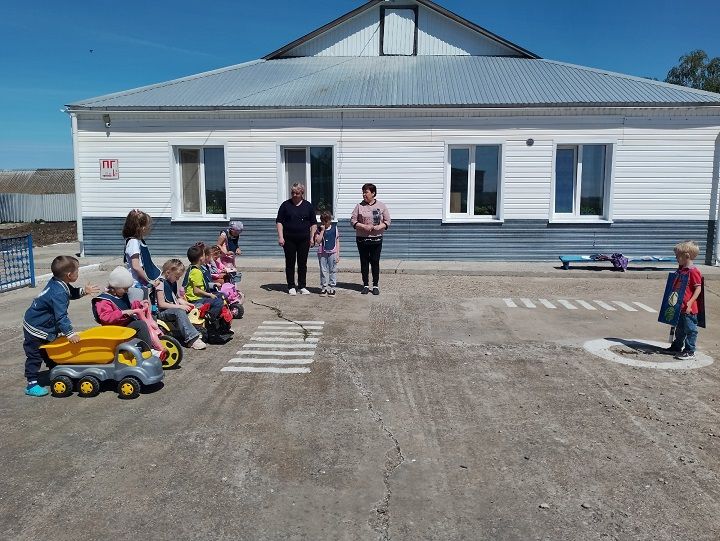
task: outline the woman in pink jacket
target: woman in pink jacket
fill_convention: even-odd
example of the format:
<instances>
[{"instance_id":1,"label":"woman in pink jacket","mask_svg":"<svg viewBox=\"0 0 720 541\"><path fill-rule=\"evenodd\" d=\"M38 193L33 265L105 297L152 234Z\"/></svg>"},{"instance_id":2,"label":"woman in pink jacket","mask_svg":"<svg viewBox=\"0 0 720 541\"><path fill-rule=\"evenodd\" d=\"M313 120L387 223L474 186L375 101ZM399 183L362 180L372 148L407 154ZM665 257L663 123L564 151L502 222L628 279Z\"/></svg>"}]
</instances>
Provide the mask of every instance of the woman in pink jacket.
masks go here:
<instances>
[{"instance_id":1,"label":"woman in pink jacket","mask_svg":"<svg viewBox=\"0 0 720 541\"><path fill-rule=\"evenodd\" d=\"M380 271L379 264L382 247L383 233L389 228L391 221L390 213L386 205L376 199L376 185L367 183L362 186L363 201L356 205L351 216L351 224L356 232L356 241L360 258L361 272L363 283L362 295L370 293L369 280L369 266L372 271L372 295L379 295L379 277Z\"/></svg>"}]
</instances>

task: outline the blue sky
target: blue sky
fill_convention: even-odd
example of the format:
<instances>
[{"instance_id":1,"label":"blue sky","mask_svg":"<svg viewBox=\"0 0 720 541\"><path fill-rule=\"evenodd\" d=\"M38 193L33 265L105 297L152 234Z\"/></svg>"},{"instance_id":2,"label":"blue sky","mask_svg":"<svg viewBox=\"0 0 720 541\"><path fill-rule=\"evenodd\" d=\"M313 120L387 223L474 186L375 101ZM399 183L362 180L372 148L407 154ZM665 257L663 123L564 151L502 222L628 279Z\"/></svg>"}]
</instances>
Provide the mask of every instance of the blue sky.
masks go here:
<instances>
[{"instance_id":1,"label":"blue sky","mask_svg":"<svg viewBox=\"0 0 720 541\"><path fill-rule=\"evenodd\" d=\"M288 1L256 2L217 0L205 4L183 0L166 1L50 0L26 0L5 6L0 26L0 169L73 166L69 116L60 111L65 103L189 75L258 58L361 5L363 0ZM693 49L703 49L711 56L720 56L720 11L715 0L698 0L690 7L676 0L607 0L603 2L516 0L512 2L486 2L462 0L439 0L440 5L546 58L663 80L679 57Z\"/></svg>"}]
</instances>

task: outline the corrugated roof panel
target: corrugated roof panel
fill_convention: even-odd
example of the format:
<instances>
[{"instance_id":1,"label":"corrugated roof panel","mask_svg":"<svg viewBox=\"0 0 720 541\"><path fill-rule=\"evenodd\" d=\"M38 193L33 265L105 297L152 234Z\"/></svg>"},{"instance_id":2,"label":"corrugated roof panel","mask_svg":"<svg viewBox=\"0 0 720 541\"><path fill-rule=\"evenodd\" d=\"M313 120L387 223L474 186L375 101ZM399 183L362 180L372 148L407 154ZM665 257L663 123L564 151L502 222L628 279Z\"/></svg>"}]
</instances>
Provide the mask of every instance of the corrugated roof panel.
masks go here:
<instances>
[{"instance_id":1,"label":"corrugated roof panel","mask_svg":"<svg viewBox=\"0 0 720 541\"><path fill-rule=\"evenodd\" d=\"M303 57L254 62L148 87L77 102L69 105L71 109L98 109L271 108L328 108L351 107L533 106L626 105L720 104L720 95L639 78L546 60L508 57L427 56L423 57Z\"/></svg>"},{"instance_id":2,"label":"corrugated roof panel","mask_svg":"<svg viewBox=\"0 0 720 541\"><path fill-rule=\"evenodd\" d=\"M75 192L74 175L74 169L38 169L34 170L0 170L0 193L41 194L71 194Z\"/></svg>"}]
</instances>

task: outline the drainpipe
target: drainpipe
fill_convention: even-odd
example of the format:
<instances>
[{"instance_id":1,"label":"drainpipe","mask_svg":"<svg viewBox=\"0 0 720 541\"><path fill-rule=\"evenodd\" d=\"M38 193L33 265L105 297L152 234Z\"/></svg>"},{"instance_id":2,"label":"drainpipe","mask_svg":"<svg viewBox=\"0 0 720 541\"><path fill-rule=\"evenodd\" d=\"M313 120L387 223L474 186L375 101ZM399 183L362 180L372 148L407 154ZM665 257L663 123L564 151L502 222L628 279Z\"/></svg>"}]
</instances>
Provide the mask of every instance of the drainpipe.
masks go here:
<instances>
[{"instance_id":1,"label":"drainpipe","mask_svg":"<svg viewBox=\"0 0 720 541\"><path fill-rule=\"evenodd\" d=\"M712 196L711 207L711 215L714 215L715 223L713 259L712 263L716 266L720 266L720 133L715 141L715 153L713 169ZM714 213L712 210L714 205Z\"/></svg>"},{"instance_id":2,"label":"drainpipe","mask_svg":"<svg viewBox=\"0 0 720 541\"><path fill-rule=\"evenodd\" d=\"M85 257L84 246L82 215L82 206L81 185L79 171L79 155L77 129L77 117L75 113L70 113L72 134L74 165L75 192L76 200L76 217L77 235L79 243L79 257Z\"/></svg>"}]
</instances>

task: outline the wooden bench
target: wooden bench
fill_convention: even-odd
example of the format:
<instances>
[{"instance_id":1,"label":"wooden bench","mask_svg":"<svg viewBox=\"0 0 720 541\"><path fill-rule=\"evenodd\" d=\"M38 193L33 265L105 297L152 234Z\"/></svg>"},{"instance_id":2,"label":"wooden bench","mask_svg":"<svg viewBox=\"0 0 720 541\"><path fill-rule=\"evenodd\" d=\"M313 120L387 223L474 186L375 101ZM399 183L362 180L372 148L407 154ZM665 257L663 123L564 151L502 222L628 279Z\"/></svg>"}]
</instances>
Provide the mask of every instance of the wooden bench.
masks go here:
<instances>
[{"instance_id":1,"label":"wooden bench","mask_svg":"<svg viewBox=\"0 0 720 541\"><path fill-rule=\"evenodd\" d=\"M571 263L594 263L611 262L608 260L598 260L589 255L560 255L559 258L561 260L563 270L569 270ZM676 262L676 258L673 256L655 256L651 255L649 256L636 256L632 257L628 256L627 257L629 263L640 262Z\"/></svg>"}]
</instances>

